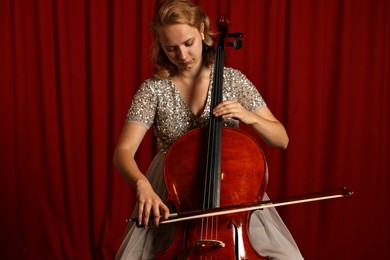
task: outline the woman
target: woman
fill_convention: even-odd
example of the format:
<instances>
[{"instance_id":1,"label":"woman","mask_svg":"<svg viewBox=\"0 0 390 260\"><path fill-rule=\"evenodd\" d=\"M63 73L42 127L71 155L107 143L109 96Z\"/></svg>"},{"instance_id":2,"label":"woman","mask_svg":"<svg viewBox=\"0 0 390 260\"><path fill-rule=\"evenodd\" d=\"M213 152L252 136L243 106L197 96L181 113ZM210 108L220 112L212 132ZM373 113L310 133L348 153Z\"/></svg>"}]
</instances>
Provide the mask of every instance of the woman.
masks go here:
<instances>
[{"instance_id":1,"label":"woman","mask_svg":"<svg viewBox=\"0 0 390 260\"><path fill-rule=\"evenodd\" d=\"M200 7L187 0L169 0L162 3L156 11L151 27L155 40L152 56L156 71L155 76L144 81L134 97L115 151L114 164L136 192L137 206L132 214L144 228L138 228L129 223L127 232L117 255L117 259L153 259L153 253L164 250L170 243L175 228L167 224L159 226L160 218L167 219L170 211L163 202L167 195L163 181L163 164L165 153L176 139L191 129L207 126L210 110L210 99L213 71L214 51L209 47L212 43L209 19ZM225 67L224 72L223 102L213 109L213 115L222 117L224 126L237 127L239 121L252 127L266 143L275 147L286 148L289 140L284 127L273 115L254 86L240 71ZM250 238L255 249L262 255L277 259L303 259L291 235L274 209L266 209L252 213L250 228ZM145 134L151 126L156 137L159 153L155 156L145 176L138 168L134 156ZM159 227L147 228L150 215L154 217L154 225Z\"/></svg>"}]
</instances>

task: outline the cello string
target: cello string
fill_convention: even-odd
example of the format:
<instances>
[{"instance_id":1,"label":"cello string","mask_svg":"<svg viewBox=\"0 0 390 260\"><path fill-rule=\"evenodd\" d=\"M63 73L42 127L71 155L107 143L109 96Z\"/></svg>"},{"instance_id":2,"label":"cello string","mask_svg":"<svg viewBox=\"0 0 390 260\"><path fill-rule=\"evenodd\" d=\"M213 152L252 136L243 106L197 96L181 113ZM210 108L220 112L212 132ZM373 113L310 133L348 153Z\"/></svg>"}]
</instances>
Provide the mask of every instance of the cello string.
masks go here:
<instances>
[{"instance_id":1,"label":"cello string","mask_svg":"<svg viewBox=\"0 0 390 260\"><path fill-rule=\"evenodd\" d=\"M220 184L221 162L221 155L222 123L222 119L223 118L219 117L214 119L215 123L214 148L214 156L213 179L214 194L213 199L213 208L220 207ZM215 106L221 102L222 100L223 76L224 52L223 48L217 49L217 56L218 66L216 66L217 74L217 79L214 100ZM216 217L212 217L212 221L213 225L211 239L217 239L218 235L218 216Z\"/></svg>"},{"instance_id":2,"label":"cello string","mask_svg":"<svg viewBox=\"0 0 390 260\"><path fill-rule=\"evenodd\" d=\"M213 116L213 110L222 100L223 76L223 70L225 53L224 48L224 42L227 30L220 25L226 24L222 20L219 26L220 27L221 30L216 48L213 80L213 84L209 123L209 129L206 164L203 203L203 209L211 209L220 207L220 185L221 163L221 148L222 126L222 118ZM201 230L201 239L203 239L204 231L202 230L206 229L206 237L208 234L209 223L211 228L210 232L212 237L214 233L217 234L218 226L218 221L213 217L206 219L206 226L204 226L204 222L202 219Z\"/></svg>"},{"instance_id":3,"label":"cello string","mask_svg":"<svg viewBox=\"0 0 390 260\"><path fill-rule=\"evenodd\" d=\"M220 203L219 201L220 187L220 153L221 147L220 143L222 128L220 117L216 118L212 113L213 108L221 101L222 91L223 67L223 54L221 50L217 48L216 52L216 56L212 97L212 102L210 110L209 131L206 164L203 204L203 209L207 209L219 207ZM203 226L204 221L202 221L201 233L201 237L203 240L203 229L208 229L210 223L211 230L217 227L213 222L215 220L207 218L207 227Z\"/></svg>"}]
</instances>

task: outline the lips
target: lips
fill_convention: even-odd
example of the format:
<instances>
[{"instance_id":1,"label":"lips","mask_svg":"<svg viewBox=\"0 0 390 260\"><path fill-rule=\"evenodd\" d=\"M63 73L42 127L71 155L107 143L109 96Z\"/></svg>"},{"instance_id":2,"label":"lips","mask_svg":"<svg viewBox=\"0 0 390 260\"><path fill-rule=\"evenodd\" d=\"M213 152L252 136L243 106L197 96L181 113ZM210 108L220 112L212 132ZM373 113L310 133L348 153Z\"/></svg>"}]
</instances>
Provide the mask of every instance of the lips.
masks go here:
<instances>
[{"instance_id":1,"label":"lips","mask_svg":"<svg viewBox=\"0 0 390 260\"><path fill-rule=\"evenodd\" d=\"M182 66L188 66L192 64L194 62L190 61L185 61L187 62L180 62L179 64Z\"/></svg>"}]
</instances>

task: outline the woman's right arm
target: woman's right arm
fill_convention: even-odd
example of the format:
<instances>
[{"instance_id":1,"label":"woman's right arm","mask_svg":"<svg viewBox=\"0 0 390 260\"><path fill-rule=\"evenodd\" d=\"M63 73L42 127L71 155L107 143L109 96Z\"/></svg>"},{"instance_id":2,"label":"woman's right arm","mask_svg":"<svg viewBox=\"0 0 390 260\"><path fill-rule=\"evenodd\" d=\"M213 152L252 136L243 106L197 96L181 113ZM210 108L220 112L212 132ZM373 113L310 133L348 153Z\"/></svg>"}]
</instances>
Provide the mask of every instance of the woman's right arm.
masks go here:
<instances>
[{"instance_id":1,"label":"woman's right arm","mask_svg":"<svg viewBox=\"0 0 390 260\"><path fill-rule=\"evenodd\" d=\"M134 158L139 146L147 131L147 127L134 123L125 123L118 141L115 151L113 160L114 164L121 174L130 184L135 189L137 198L138 210L138 223L146 227L148 226L149 218L152 212L154 220L155 225L159 225L160 215L163 219L167 219L169 215L169 210L158 195L154 191L144 174L140 171Z\"/></svg>"}]
</instances>

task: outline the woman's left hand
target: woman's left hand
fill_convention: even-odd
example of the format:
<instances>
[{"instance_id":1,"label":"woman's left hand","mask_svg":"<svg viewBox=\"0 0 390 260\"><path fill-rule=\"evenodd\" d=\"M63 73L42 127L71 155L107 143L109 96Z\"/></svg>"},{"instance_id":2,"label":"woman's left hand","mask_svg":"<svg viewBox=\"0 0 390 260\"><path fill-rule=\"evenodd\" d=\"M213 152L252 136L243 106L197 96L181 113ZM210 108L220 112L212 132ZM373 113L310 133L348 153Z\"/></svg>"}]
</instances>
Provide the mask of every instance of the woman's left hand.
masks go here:
<instances>
[{"instance_id":1,"label":"woman's left hand","mask_svg":"<svg viewBox=\"0 0 390 260\"><path fill-rule=\"evenodd\" d=\"M228 100L230 101L224 101L219 104L214 108L213 113L216 117L221 116L224 118L232 118L237 119L244 123L245 124L251 124L253 120L252 118L251 120L251 112L247 110L237 101L233 100Z\"/></svg>"},{"instance_id":2,"label":"woman's left hand","mask_svg":"<svg viewBox=\"0 0 390 260\"><path fill-rule=\"evenodd\" d=\"M252 127L259 135L263 140L269 144L274 147L279 147L284 149L287 147L289 140L287 133L284 127L274 116L267 106L263 106L254 112L249 111L242 106L238 101L231 100L229 101L224 101L219 104L214 108L213 112L214 116L222 116L222 118L232 118L237 119L243 123Z\"/></svg>"}]
</instances>

